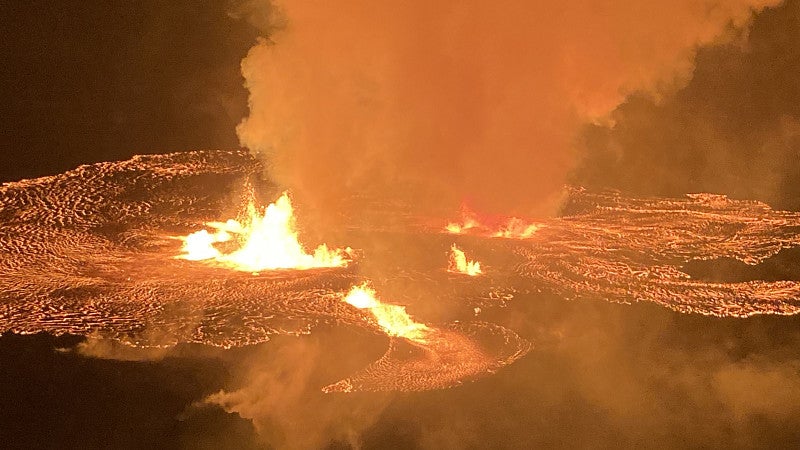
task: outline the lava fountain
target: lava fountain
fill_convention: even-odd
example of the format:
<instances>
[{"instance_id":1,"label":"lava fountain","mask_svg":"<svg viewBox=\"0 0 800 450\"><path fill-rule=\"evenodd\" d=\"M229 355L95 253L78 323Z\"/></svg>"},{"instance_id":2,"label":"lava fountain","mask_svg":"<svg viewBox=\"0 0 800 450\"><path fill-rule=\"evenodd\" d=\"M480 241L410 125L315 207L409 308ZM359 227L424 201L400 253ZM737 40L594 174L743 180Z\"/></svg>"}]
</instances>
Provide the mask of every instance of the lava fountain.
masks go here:
<instances>
[{"instance_id":1,"label":"lava fountain","mask_svg":"<svg viewBox=\"0 0 800 450\"><path fill-rule=\"evenodd\" d=\"M299 242L294 211L288 192L284 192L279 198L261 211L257 208L252 194L247 202L245 218L242 222L231 218L225 222L209 222L205 224L216 231L200 230L181 238L184 242L180 258L193 261L211 261L230 268L242 271L255 272L278 269L303 269L347 266L351 249L331 249L324 243L320 245L310 255ZM215 244L228 243L234 241L237 245L233 251L226 253L217 248Z\"/></svg>"},{"instance_id":2,"label":"lava fountain","mask_svg":"<svg viewBox=\"0 0 800 450\"><path fill-rule=\"evenodd\" d=\"M544 226L542 224L524 220L517 217L496 218L487 220L478 218L477 214L467 208L462 208L462 217L461 221L450 222L444 227L444 231L451 234L467 234L485 237L491 237L515 239L526 239L531 237Z\"/></svg>"},{"instance_id":3,"label":"lava fountain","mask_svg":"<svg viewBox=\"0 0 800 450\"><path fill-rule=\"evenodd\" d=\"M453 244L450 251L448 268L448 272L464 274L471 276L481 275L482 271L480 262L468 260L465 253L454 244Z\"/></svg>"},{"instance_id":4,"label":"lava fountain","mask_svg":"<svg viewBox=\"0 0 800 450\"><path fill-rule=\"evenodd\" d=\"M426 336L430 330L428 326L414 321L403 306L381 303L376 296L376 291L365 282L352 288L344 298L345 302L359 309L368 309L383 331L389 336L405 338L412 341L422 343L426 342Z\"/></svg>"}]
</instances>

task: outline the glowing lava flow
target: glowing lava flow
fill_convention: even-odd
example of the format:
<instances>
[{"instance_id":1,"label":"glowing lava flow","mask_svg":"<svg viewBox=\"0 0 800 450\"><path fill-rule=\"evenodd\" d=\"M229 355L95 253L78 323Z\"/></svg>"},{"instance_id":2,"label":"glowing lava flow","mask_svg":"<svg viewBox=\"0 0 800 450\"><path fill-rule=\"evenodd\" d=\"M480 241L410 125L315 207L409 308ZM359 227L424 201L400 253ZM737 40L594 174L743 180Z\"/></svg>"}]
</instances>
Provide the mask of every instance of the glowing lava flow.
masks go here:
<instances>
[{"instance_id":1,"label":"glowing lava flow","mask_svg":"<svg viewBox=\"0 0 800 450\"><path fill-rule=\"evenodd\" d=\"M494 226L481 222L472 211L465 209L462 213L463 217L461 223L455 222L448 223L445 227L445 231L452 234L472 234L487 237L493 237L517 239L524 239L532 237L535 233L541 229L542 225L535 223L529 223L516 217L507 218Z\"/></svg>"},{"instance_id":2,"label":"glowing lava flow","mask_svg":"<svg viewBox=\"0 0 800 450\"><path fill-rule=\"evenodd\" d=\"M366 282L352 288L344 298L345 302L359 309L368 309L384 332L390 336L400 337L420 343L425 343L427 335L431 331L429 327L421 323L415 322L408 314L403 306L382 303L377 300L375 291Z\"/></svg>"},{"instance_id":3,"label":"glowing lava flow","mask_svg":"<svg viewBox=\"0 0 800 450\"><path fill-rule=\"evenodd\" d=\"M464 274L471 276L476 276L481 274L482 272L479 262L467 259L465 253L454 244L451 247L450 257L449 257L448 272Z\"/></svg>"},{"instance_id":4,"label":"glowing lava flow","mask_svg":"<svg viewBox=\"0 0 800 450\"><path fill-rule=\"evenodd\" d=\"M253 272L283 268L302 269L345 266L349 261L346 256L350 249L330 249L324 244L317 247L312 254L307 253L298 240L292 204L286 191L275 202L267 206L263 213L259 212L252 199L248 202L246 219L244 223L231 219L225 222L210 222L205 225L215 229L213 233L203 229L184 237L183 253L179 258L195 261L210 260L237 270ZM234 240L241 245L237 249L229 253L223 253L214 245L228 242Z\"/></svg>"}]
</instances>

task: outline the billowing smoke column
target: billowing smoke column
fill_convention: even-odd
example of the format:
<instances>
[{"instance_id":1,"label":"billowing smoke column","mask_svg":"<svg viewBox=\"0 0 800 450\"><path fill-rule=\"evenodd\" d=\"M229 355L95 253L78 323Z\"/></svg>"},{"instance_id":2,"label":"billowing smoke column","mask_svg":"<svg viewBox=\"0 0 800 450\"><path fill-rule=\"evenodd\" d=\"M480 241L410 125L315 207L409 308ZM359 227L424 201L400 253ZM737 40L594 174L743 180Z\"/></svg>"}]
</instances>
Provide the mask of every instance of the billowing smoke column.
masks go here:
<instances>
[{"instance_id":1,"label":"billowing smoke column","mask_svg":"<svg viewBox=\"0 0 800 450\"><path fill-rule=\"evenodd\" d=\"M250 93L250 115L237 129L242 143L268 162L271 177L311 204L332 206L348 194L403 197L427 208L458 206L463 200L483 211L547 214L558 204L561 188L575 161L571 146L578 123L603 120L631 91L646 91L658 95L679 85L691 72L695 47L722 38L727 27L748 21L753 10L772 4L776 0L663 0L653 2L606 0L568 2L411 0L400 2L353 0L330 2L286 0L272 6L273 22L284 24L251 50L241 65Z\"/></svg>"}]
</instances>

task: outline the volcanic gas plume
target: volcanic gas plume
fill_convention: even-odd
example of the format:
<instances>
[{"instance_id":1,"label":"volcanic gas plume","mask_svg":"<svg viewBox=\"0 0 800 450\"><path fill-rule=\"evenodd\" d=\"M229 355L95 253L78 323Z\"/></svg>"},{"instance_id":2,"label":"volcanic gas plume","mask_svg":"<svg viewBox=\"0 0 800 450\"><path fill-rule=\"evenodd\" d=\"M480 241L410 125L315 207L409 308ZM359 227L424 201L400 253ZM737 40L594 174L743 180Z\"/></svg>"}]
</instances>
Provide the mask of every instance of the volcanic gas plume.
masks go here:
<instances>
[{"instance_id":1,"label":"volcanic gas plume","mask_svg":"<svg viewBox=\"0 0 800 450\"><path fill-rule=\"evenodd\" d=\"M456 205L465 200L482 212L550 216L557 208L568 171L575 165L572 147L579 125L588 121L603 122L628 93L643 91L656 97L680 86L691 73L695 48L725 38L729 26L742 26L754 10L773 4L778 0L670 0L648 1L586 0L577 2L483 1L411 1L395 2L356 0L329 2L279 0L269 9L275 26L241 63L250 96L250 114L238 128L241 143L265 160L270 177L332 221L346 198L366 192L373 197L408 199L419 213Z\"/></svg>"},{"instance_id":2,"label":"volcanic gas plume","mask_svg":"<svg viewBox=\"0 0 800 450\"><path fill-rule=\"evenodd\" d=\"M128 161L84 166L60 175L5 184L0 190L0 329L24 333L85 334L112 338L134 346L170 346L184 341L228 347L265 342L272 334L308 334L320 323L366 329L389 340L387 354L360 372L324 388L326 392L365 390L422 390L448 387L491 373L519 359L531 349L531 344L503 325L503 306L510 301L535 301L538 292L552 292L565 297L619 302L650 301L681 312L742 317L757 314L795 314L800 312L800 283L790 280L729 282L691 278L683 268L692 262L728 258L755 266L785 248L800 245L800 213L775 211L761 202L732 200L720 195L698 194L677 199L631 198L612 192L593 193L577 188L569 189L568 214L540 222L536 232L525 237L496 234L488 224L472 229L480 232L455 234L446 231L447 217L424 217L399 210L397 204L368 203L376 212L405 218L391 229L375 228L355 217L346 218L348 231L326 249L353 247L347 264L306 264L315 245L302 225L302 203L288 209L290 197L259 178L262 166L245 152L207 151L136 157ZM280 202L284 213L281 239L300 254L298 263L271 270L224 258L251 244L258 227L209 244L214 257L185 259L187 237L237 216L256 216L231 227L241 231L274 213ZM479 277L450 272L445 255L455 247L487 267ZM495 310L496 324L474 319L480 311ZM483 219L478 211L472 215L478 224L507 223L506 218ZM261 190L272 193L259 202L252 194ZM272 210L248 205L269 203L277 198Z\"/></svg>"}]
</instances>

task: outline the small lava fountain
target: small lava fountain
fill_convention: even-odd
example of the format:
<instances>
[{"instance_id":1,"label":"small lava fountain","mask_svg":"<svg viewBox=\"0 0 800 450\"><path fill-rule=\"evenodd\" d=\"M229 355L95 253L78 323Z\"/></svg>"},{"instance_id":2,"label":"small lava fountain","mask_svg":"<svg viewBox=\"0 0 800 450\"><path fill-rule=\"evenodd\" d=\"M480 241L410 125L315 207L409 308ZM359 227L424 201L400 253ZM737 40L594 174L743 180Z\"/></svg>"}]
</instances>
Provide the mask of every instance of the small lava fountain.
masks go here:
<instances>
[{"instance_id":1,"label":"small lava fountain","mask_svg":"<svg viewBox=\"0 0 800 450\"><path fill-rule=\"evenodd\" d=\"M448 265L448 272L464 274L471 276L476 276L482 274L482 271L480 262L468 260L465 253L454 244L452 244L450 251Z\"/></svg>"}]
</instances>

